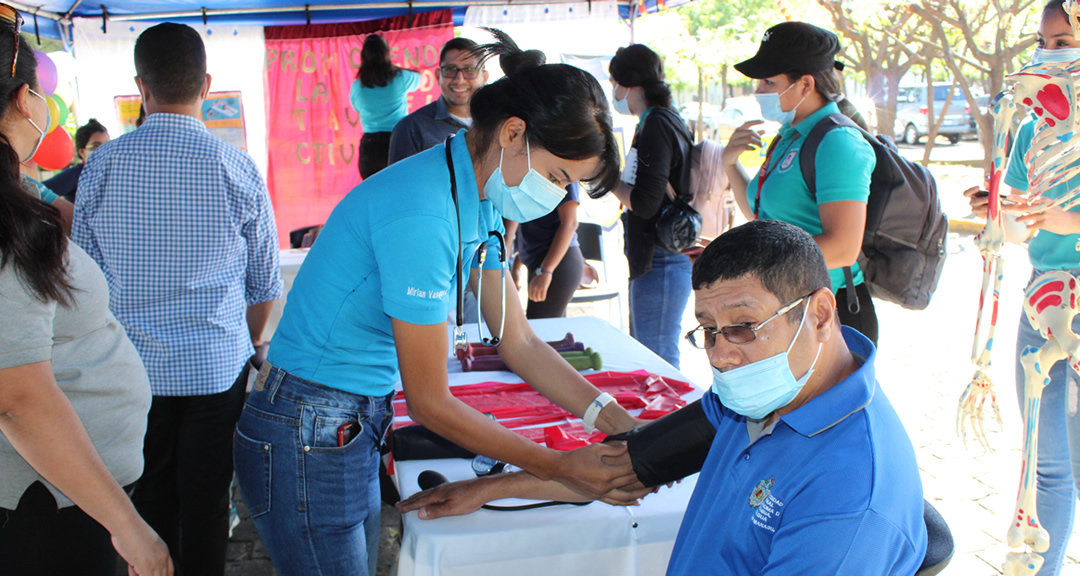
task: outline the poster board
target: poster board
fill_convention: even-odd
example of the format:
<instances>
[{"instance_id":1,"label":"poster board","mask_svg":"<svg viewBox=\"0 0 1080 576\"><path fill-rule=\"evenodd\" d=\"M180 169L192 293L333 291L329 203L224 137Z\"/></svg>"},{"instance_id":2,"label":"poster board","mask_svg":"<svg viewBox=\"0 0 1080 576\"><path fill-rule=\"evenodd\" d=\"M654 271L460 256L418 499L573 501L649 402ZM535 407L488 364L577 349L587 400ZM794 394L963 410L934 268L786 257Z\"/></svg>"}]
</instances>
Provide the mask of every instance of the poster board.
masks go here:
<instances>
[{"instance_id":1,"label":"poster board","mask_svg":"<svg viewBox=\"0 0 1080 576\"><path fill-rule=\"evenodd\" d=\"M247 152L246 124L244 120L242 95L240 91L224 91L222 92L212 92L203 100L201 110L202 120L212 135ZM114 101L117 115L123 134L135 131L142 101L139 95L115 96Z\"/></svg>"}]
</instances>

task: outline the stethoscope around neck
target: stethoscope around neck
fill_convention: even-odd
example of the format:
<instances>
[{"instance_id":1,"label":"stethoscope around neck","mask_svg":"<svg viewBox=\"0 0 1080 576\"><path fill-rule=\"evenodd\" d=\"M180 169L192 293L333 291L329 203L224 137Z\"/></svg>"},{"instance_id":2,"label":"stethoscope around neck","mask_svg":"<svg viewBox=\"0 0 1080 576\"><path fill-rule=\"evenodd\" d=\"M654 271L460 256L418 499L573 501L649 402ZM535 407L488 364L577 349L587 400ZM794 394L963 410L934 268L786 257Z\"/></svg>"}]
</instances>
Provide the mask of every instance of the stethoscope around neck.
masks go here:
<instances>
[{"instance_id":1,"label":"stethoscope around neck","mask_svg":"<svg viewBox=\"0 0 1080 576\"><path fill-rule=\"evenodd\" d=\"M463 245L461 233L461 217L457 191L456 178L451 149L451 142L454 136L450 135L446 138L445 146L446 156L450 179L451 193L456 212L458 241L457 260L457 296L456 323L454 335L454 344L455 350L467 351L468 341L463 328L463 277ZM480 271L481 276L487 252L486 247L493 235L497 241L501 275L500 280L502 310L498 335L488 338L483 335L484 324L481 309L483 282L480 276L477 280L477 323L481 341L484 345L497 346L501 343L504 331L506 311L505 273L507 261L507 254L504 236L499 231L493 230L488 233L488 237L478 246Z\"/></svg>"}]
</instances>

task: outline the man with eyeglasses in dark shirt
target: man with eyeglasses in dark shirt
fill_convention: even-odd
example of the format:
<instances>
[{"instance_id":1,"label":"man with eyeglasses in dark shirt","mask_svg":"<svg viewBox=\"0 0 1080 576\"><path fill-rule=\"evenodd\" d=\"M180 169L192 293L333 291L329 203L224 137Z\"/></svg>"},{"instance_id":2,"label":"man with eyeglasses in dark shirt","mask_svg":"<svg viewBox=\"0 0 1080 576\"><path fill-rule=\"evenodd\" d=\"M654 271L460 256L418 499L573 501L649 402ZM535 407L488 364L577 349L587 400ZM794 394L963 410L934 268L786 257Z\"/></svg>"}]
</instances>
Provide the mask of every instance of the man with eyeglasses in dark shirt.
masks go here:
<instances>
[{"instance_id":1,"label":"man with eyeglasses in dark shirt","mask_svg":"<svg viewBox=\"0 0 1080 576\"><path fill-rule=\"evenodd\" d=\"M393 129L390 144L389 160L391 164L444 142L448 136L471 126L470 102L473 94L488 82L488 72L479 67L478 59L469 53L478 45L468 38L454 38L443 45L440 56L440 68L436 71L442 94L440 98L403 118Z\"/></svg>"}]
</instances>

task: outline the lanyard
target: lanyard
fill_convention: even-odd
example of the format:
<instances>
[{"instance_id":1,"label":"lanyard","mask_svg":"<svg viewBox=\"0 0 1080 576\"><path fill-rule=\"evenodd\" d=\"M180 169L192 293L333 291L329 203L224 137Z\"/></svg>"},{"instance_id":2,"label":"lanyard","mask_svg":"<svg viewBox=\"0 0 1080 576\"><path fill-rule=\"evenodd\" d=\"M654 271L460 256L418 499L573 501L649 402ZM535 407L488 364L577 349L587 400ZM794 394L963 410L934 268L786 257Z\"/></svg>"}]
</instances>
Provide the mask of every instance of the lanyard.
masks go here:
<instances>
[{"instance_id":1,"label":"lanyard","mask_svg":"<svg viewBox=\"0 0 1080 576\"><path fill-rule=\"evenodd\" d=\"M772 164L772 155L779 142L779 134L770 145L765 158L764 163L758 175L758 188L754 208L754 214L756 219L760 210L760 202L761 194L765 181L772 173L775 169L775 165ZM801 135L797 131L795 135L784 149L784 156L788 152Z\"/></svg>"},{"instance_id":2,"label":"lanyard","mask_svg":"<svg viewBox=\"0 0 1080 576\"><path fill-rule=\"evenodd\" d=\"M453 202L455 207L458 237L457 264L457 291L456 324L454 334L454 344L455 350L466 351L468 347L468 341L463 328L464 321L463 314L463 246L461 232L461 220L454 166L452 158L451 145L453 134L446 138L445 148ZM499 244L499 259L502 270L502 311L499 335L485 338L482 329L482 318L480 314L480 298L482 291L482 279L478 279L477 309L478 313L478 329L483 345L498 346L502 339L506 313L505 286L506 251L504 237L495 229L489 232L488 238L495 236ZM485 259L487 239L479 245L481 271Z\"/></svg>"}]
</instances>

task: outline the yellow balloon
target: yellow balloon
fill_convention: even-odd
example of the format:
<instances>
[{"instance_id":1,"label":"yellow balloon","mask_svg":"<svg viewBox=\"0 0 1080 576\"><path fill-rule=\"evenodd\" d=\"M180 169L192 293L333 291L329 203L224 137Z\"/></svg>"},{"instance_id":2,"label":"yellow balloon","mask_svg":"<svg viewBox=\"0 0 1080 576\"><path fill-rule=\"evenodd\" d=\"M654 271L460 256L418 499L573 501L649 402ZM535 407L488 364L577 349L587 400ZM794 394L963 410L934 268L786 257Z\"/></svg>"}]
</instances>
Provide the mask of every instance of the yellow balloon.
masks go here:
<instances>
[{"instance_id":1,"label":"yellow balloon","mask_svg":"<svg viewBox=\"0 0 1080 576\"><path fill-rule=\"evenodd\" d=\"M50 118L50 122L48 127L45 131L47 134L53 131L58 126L61 119L60 116L60 111L58 105L52 98L46 97L45 99L47 102L49 108Z\"/></svg>"}]
</instances>

